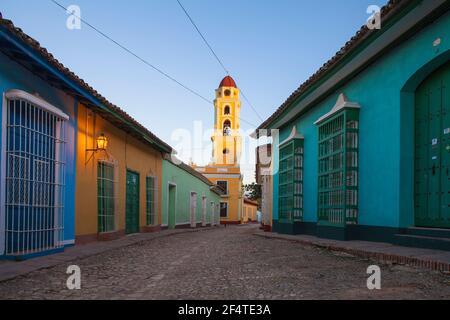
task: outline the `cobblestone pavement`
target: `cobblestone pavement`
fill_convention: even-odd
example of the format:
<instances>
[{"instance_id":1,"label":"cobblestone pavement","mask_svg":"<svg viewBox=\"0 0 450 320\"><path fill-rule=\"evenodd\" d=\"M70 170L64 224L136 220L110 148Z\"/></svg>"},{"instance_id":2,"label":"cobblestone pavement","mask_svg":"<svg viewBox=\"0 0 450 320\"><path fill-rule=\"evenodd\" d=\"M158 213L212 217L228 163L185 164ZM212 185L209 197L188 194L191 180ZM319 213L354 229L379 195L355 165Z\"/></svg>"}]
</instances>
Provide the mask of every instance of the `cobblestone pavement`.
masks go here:
<instances>
[{"instance_id":1,"label":"cobblestone pavement","mask_svg":"<svg viewBox=\"0 0 450 320\"><path fill-rule=\"evenodd\" d=\"M111 251L67 264L44 270L34 272L26 276L0 283L0 299L290 299L450 299L450 276L438 273L399 266L382 266L382 290L369 291L366 286L367 276L366 271L371 262L347 255L337 254L287 241L268 239L253 236L256 226L237 226L199 232L174 235ZM80 265L82 272L82 290L71 291L66 288L66 267L71 264Z\"/></svg>"}]
</instances>

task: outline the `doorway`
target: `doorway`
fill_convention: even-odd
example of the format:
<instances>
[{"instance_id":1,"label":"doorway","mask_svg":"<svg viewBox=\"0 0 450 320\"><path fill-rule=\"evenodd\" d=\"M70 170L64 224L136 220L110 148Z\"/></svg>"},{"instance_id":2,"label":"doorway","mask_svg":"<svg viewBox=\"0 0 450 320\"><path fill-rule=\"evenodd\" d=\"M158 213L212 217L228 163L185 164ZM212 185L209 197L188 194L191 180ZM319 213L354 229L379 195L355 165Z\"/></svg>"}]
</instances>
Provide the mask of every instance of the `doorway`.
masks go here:
<instances>
[{"instance_id":1,"label":"doorway","mask_svg":"<svg viewBox=\"0 0 450 320\"><path fill-rule=\"evenodd\" d=\"M133 234L139 232L139 213L140 209L139 202L139 189L139 174L136 173L129 170L127 170L126 185L126 234Z\"/></svg>"},{"instance_id":2,"label":"doorway","mask_svg":"<svg viewBox=\"0 0 450 320\"><path fill-rule=\"evenodd\" d=\"M415 225L419 227L442 228L450 228L450 101L450 62L430 75L417 89L415 95L415 221Z\"/></svg>"},{"instance_id":3,"label":"doorway","mask_svg":"<svg viewBox=\"0 0 450 320\"><path fill-rule=\"evenodd\" d=\"M175 229L176 227L176 185L172 184L169 184L168 199L168 225L169 229Z\"/></svg>"},{"instance_id":4,"label":"doorway","mask_svg":"<svg viewBox=\"0 0 450 320\"><path fill-rule=\"evenodd\" d=\"M202 199L202 227L206 227L207 223L207 200L206 196L203 196Z\"/></svg>"},{"instance_id":5,"label":"doorway","mask_svg":"<svg viewBox=\"0 0 450 320\"><path fill-rule=\"evenodd\" d=\"M191 192L190 201L190 220L191 228L195 228L196 226L196 220L197 202L197 193L193 192Z\"/></svg>"}]
</instances>

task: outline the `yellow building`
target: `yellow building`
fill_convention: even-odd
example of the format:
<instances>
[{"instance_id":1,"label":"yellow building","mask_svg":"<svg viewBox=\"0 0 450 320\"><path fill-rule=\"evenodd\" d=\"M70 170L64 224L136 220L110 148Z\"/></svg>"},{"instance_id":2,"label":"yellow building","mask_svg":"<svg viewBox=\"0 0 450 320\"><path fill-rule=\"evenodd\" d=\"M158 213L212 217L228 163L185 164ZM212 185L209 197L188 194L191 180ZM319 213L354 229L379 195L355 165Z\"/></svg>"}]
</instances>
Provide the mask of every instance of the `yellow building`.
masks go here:
<instances>
[{"instance_id":1,"label":"yellow building","mask_svg":"<svg viewBox=\"0 0 450 320\"><path fill-rule=\"evenodd\" d=\"M242 189L243 179L240 168L241 149L242 139L240 132L240 113L241 109L240 92L234 80L229 75L222 80L216 92L216 98L214 102L215 122L214 129L214 133L212 137L213 147L213 162L205 167L194 166L194 168L223 189L226 193L222 198L220 213L222 224L239 224L243 222L243 206L244 206Z\"/></svg>"},{"instance_id":2,"label":"yellow building","mask_svg":"<svg viewBox=\"0 0 450 320\"><path fill-rule=\"evenodd\" d=\"M244 198L244 206L242 222L245 223L254 223L258 221L257 215L258 209L258 202L250 200L251 199Z\"/></svg>"},{"instance_id":3,"label":"yellow building","mask_svg":"<svg viewBox=\"0 0 450 320\"><path fill-rule=\"evenodd\" d=\"M162 166L163 153L171 153L171 148L123 112L117 108L117 115L113 117L97 113L79 103L78 112L77 160L76 201L76 221L75 226L76 240L77 244L100 240L112 240L127 234L160 230L161 222L161 200ZM100 145L102 139L106 140L108 145Z\"/></svg>"}]
</instances>

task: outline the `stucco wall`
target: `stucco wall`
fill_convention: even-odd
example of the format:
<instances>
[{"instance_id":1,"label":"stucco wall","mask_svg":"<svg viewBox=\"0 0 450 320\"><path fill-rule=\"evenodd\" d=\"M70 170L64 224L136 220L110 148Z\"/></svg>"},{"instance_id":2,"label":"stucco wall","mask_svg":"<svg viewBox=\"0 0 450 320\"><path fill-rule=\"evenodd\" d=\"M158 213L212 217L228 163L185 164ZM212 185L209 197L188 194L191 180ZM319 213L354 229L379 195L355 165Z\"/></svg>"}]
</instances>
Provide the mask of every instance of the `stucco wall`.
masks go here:
<instances>
[{"instance_id":1,"label":"stucco wall","mask_svg":"<svg viewBox=\"0 0 450 320\"><path fill-rule=\"evenodd\" d=\"M37 93L40 97L61 110L69 116L69 120L66 127L67 146L66 147L66 177L65 181L66 187L65 191L64 226L64 238L65 244L72 244L75 237L74 225L75 219L75 176L76 172L75 159L75 151L77 138L75 133L77 120L77 108L75 100L61 91L51 86L40 78L36 76L0 52L0 91L2 95L7 91L13 89L19 89L31 94ZM5 125L2 118L2 112L0 112L0 119L3 129ZM0 130L0 150L2 150L1 141L2 130ZM0 153L0 164L3 161L1 151Z\"/></svg>"},{"instance_id":2,"label":"stucco wall","mask_svg":"<svg viewBox=\"0 0 450 320\"><path fill-rule=\"evenodd\" d=\"M414 212L413 203L413 175L414 161L413 153L414 99L409 96L409 101L403 97L402 91L413 77L422 78L433 69L426 66L447 62L450 49L450 14L446 14L410 39L393 49L357 76L302 116L280 129L280 142L289 136L293 125L297 125L297 130L305 136L304 197L304 218L306 222L317 222L318 186L318 130L314 122L332 109L340 92L346 93L349 100L361 104L360 123L359 193L359 225L398 227L410 227L413 223ZM273 198L278 200L278 173L273 178ZM273 219L278 220L278 201L273 202ZM278 162L278 146L274 144L274 161ZM441 45L434 48L433 43L437 38L441 38ZM416 90L410 86L407 90ZM418 75L417 70L423 70Z\"/></svg>"},{"instance_id":3,"label":"stucco wall","mask_svg":"<svg viewBox=\"0 0 450 320\"><path fill-rule=\"evenodd\" d=\"M242 182L241 178L226 178L228 177L217 178L209 178L213 183L217 184L218 181L227 181L228 185L228 192L227 197L222 198L222 202L228 203L228 218L221 218L221 222L238 222L242 220L243 202L241 188L242 190Z\"/></svg>"},{"instance_id":4,"label":"stucco wall","mask_svg":"<svg viewBox=\"0 0 450 320\"><path fill-rule=\"evenodd\" d=\"M190 196L191 192L197 192L197 198L196 223L202 223L202 196L205 195L207 199L206 204L207 211L206 218L206 222L208 225L211 221L211 201L218 205L220 202L220 196L210 190L210 187L201 180L168 161L164 159L163 164L162 208L162 225L168 226L169 222L168 212L169 206L168 194L169 192L169 183L176 185L176 225L185 225L190 224Z\"/></svg>"},{"instance_id":5,"label":"stucco wall","mask_svg":"<svg viewBox=\"0 0 450 320\"><path fill-rule=\"evenodd\" d=\"M79 108L77 160L76 211L76 236L96 235L98 231L97 174L98 160L114 161L117 166L117 186L116 231L121 231L125 230L126 180L127 169L140 174L140 227L146 226L146 176L156 176L158 187L156 218L157 226L161 220L161 204L159 199L161 198L162 157L161 153L130 136L99 116L96 116L84 106L80 104ZM94 153L86 150L95 148L95 139L102 133L108 138L108 146L107 153L103 152Z\"/></svg>"}]
</instances>

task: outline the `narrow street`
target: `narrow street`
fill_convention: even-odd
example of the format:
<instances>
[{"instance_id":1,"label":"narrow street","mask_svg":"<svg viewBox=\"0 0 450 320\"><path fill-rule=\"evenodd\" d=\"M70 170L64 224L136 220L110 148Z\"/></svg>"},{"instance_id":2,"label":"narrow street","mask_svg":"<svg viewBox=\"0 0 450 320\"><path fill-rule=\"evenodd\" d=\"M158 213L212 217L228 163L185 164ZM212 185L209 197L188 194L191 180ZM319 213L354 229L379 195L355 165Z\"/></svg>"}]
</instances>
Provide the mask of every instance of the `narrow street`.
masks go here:
<instances>
[{"instance_id":1,"label":"narrow street","mask_svg":"<svg viewBox=\"0 0 450 320\"><path fill-rule=\"evenodd\" d=\"M174 235L115 250L60 266L35 272L23 277L0 283L0 299L196 299L385 299L450 299L450 277L443 274L400 266L382 266L382 290L369 291L366 286L367 268L373 262L342 254L334 254L324 250L307 247L289 241L265 239L254 235L257 225L215 229ZM74 264L80 266L82 274L81 290L71 291L66 288L67 267Z\"/></svg>"}]
</instances>

